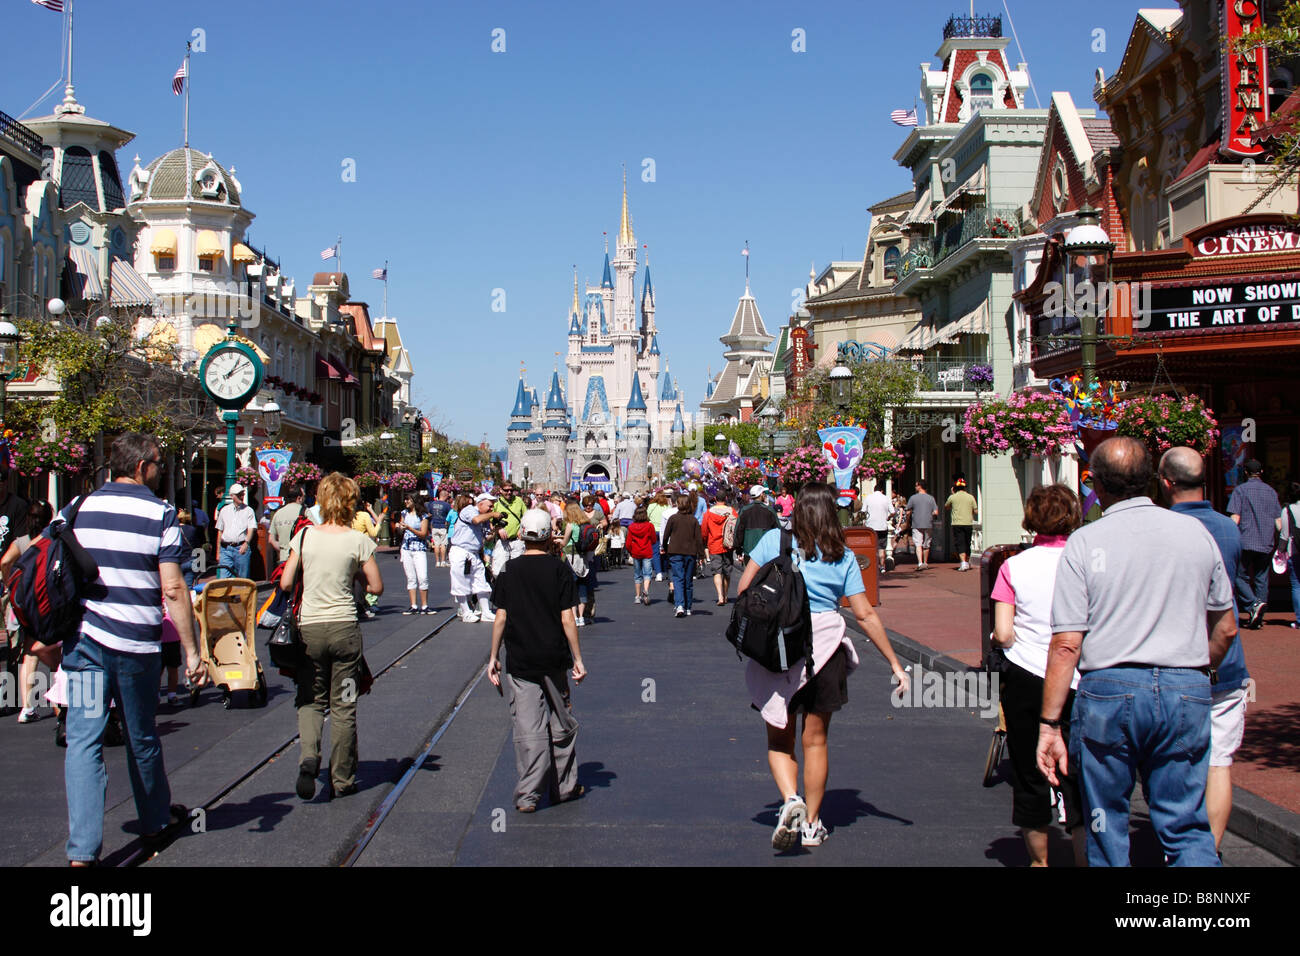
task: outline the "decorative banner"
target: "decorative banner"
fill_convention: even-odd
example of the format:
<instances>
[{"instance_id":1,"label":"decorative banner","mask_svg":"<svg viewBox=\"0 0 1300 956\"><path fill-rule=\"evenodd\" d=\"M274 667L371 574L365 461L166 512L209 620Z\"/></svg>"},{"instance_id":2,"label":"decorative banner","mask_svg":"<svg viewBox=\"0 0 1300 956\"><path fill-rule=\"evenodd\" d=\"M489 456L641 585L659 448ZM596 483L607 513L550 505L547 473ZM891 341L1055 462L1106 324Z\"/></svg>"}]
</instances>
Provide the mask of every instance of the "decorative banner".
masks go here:
<instances>
[{"instance_id":1,"label":"decorative banner","mask_svg":"<svg viewBox=\"0 0 1300 956\"><path fill-rule=\"evenodd\" d=\"M823 452L831 467L837 490L841 493L836 502L842 506L850 506L857 497L853 484L853 474L863 455L863 440L867 430L859 426L835 425L819 429L818 435L823 444Z\"/></svg>"},{"instance_id":2,"label":"decorative banner","mask_svg":"<svg viewBox=\"0 0 1300 956\"><path fill-rule=\"evenodd\" d=\"M574 459L570 458L565 458L565 474L571 476L575 476L574 465Z\"/></svg>"},{"instance_id":3,"label":"decorative banner","mask_svg":"<svg viewBox=\"0 0 1300 956\"><path fill-rule=\"evenodd\" d=\"M438 493L443 476L441 472L429 472L428 481L429 493L431 497L436 497Z\"/></svg>"},{"instance_id":4,"label":"decorative banner","mask_svg":"<svg viewBox=\"0 0 1300 956\"><path fill-rule=\"evenodd\" d=\"M284 504L279 492L293 455L292 449L257 449L256 454L259 473L266 487L266 493L263 500L264 505L271 511Z\"/></svg>"},{"instance_id":5,"label":"decorative banner","mask_svg":"<svg viewBox=\"0 0 1300 956\"><path fill-rule=\"evenodd\" d=\"M482 490L486 493L490 493L494 485L494 482L492 478L485 478L482 483Z\"/></svg>"},{"instance_id":6,"label":"decorative banner","mask_svg":"<svg viewBox=\"0 0 1300 956\"><path fill-rule=\"evenodd\" d=\"M618 465L621 479L625 482L627 480L630 463L630 459L625 457L618 460Z\"/></svg>"},{"instance_id":7,"label":"decorative banner","mask_svg":"<svg viewBox=\"0 0 1300 956\"><path fill-rule=\"evenodd\" d=\"M1224 41L1220 79L1223 124L1221 138L1221 151L1243 157L1260 155L1264 150L1263 143L1252 143L1252 135L1267 123L1269 116L1267 64L1267 51L1263 45L1243 52L1232 52L1231 43L1263 27L1263 0L1233 0L1223 3L1220 36Z\"/></svg>"}]
</instances>

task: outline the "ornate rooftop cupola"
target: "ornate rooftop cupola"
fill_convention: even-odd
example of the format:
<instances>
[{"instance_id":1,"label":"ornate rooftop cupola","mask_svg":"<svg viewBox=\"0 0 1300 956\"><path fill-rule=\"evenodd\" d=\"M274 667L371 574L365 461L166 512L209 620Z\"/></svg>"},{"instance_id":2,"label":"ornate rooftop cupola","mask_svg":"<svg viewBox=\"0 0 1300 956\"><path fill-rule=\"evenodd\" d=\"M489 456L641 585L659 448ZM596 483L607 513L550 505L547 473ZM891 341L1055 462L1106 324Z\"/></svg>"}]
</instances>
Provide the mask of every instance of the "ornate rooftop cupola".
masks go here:
<instances>
[{"instance_id":1,"label":"ornate rooftop cupola","mask_svg":"<svg viewBox=\"0 0 1300 956\"><path fill-rule=\"evenodd\" d=\"M1025 108L1024 95L1029 86L1027 64L1021 63L1013 70L1005 54L1009 39L1002 35L1002 18L996 14L964 17L952 16L944 27L942 43L936 54L941 60L940 70L931 70L929 63L922 63L921 97L926 107L928 124L964 124L978 110Z\"/></svg>"}]
</instances>

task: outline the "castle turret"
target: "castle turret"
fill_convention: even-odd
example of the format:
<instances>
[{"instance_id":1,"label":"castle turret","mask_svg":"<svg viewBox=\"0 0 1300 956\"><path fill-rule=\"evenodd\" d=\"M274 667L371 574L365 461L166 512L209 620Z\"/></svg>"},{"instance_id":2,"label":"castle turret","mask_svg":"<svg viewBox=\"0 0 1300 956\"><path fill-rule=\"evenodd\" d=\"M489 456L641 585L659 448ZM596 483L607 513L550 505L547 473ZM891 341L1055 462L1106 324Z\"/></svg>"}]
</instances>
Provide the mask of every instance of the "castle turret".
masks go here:
<instances>
[{"instance_id":1,"label":"castle turret","mask_svg":"<svg viewBox=\"0 0 1300 956\"><path fill-rule=\"evenodd\" d=\"M568 412L557 369L554 371L546 402L545 419L542 430L545 453L545 464L541 470L544 475L544 484L551 489L567 488L569 481L565 466L566 451L571 429L568 417Z\"/></svg>"},{"instance_id":2,"label":"castle turret","mask_svg":"<svg viewBox=\"0 0 1300 956\"><path fill-rule=\"evenodd\" d=\"M642 392L639 376L634 375L631 395L627 408L627 422L625 427L626 443L628 455L628 470L621 486L626 490L634 492L643 490L648 486L647 471L652 442L650 425L646 417L647 408Z\"/></svg>"}]
</instances>

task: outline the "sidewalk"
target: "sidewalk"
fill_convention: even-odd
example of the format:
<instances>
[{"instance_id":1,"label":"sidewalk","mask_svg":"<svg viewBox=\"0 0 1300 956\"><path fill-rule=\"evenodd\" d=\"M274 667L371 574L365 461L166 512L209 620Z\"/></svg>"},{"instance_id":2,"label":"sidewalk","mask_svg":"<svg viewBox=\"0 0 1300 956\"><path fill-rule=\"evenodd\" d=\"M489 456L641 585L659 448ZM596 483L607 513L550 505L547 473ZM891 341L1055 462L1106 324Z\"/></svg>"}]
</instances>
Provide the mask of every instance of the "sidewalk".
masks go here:
<instances>
[{"instance_id":1,"label":"sidewalk","mask_svg":"<svg viewBox=\"0 0 1300 956\"><path fill-rule=\"evenodd\" d=\"M1293 618L1290 609L1275 608L1268 613L1261 631L1240 631L1238 639L1244 641L1247 664L1255 681L1255 701L1249 705L1244 740L1234 759L1233 780L1236 791L1244 790L1267 803L1245 797L1234 801L1232 829L1254 840L1266 834L1300 851L1300 766L1300 633L1287 627ZM979 600L980 576L976 558L969 572L957 572L955 564L935 564L930 571L917 572L910 562L880 576L880 605L876 609L887 629L933 651L966 665L979 666L981 653ZM1268 846L1295 863L1297 857ZM903 561L911 561L911 555L901 555Z\"/></svg>"}]
</instances>

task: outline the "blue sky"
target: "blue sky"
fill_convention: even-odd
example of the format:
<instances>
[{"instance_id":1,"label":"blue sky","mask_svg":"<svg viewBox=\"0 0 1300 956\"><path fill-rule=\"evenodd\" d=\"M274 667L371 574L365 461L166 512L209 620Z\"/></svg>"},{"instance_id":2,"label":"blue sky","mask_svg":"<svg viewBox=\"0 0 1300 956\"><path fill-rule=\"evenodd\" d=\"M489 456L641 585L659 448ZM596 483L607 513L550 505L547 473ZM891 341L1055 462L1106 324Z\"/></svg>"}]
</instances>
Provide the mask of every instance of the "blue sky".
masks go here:
<instances>
[{"instance_id":1,"label":"blue sky","mask_svg":"<svg viewBox=\"0 0 1300 956\"><path fill-rule=\"evenodd\" d=\"M369 270L390 261L389 313L399 320L415 366L414 400L460 437L502 445L521 360L541 391L564 340L574 263L582 280L600 281L602 232L617 233L622 163L628 166L629 200L638 242L649 244L661 346L694 409L744 285L743 244L751 242L751 286L770 332L783 323L811 264L862 257L867 205L911 187L907 173L890 159L907 132L888 121L891 109L911 106L919 87L919 64L934 59L946 18L968 5L944 1L798 3L481 3L227 0L223 3L77 0L76 93L91 115L137 133L118 159L125 176L136 152L144 163L181 143L182 105L169 86L193 29L205 30L206 53L194 54L190 143L236 171L255 219L249 233L305 289L324 249L340 234L353 293L379 314L383 288ZM1116 70L1139 4L1099 0L1089 4L1013 2L1011 12L1043 107L1058 88L1088 108L1095 69ZM0 109L16 116L59 76L60 17L24 0L10 0L4 21L24 42L9 45L0 91ZM506 290L506 312L492 312L493 289ZM505 29L505 53L490 50L495 28ZM1004 13L1000 1L976 4L976 13ZM794 29L805 30L806 52L792 51ZM343 182L344 160L356 160L356 182ZM655 160L655 182L640 178L645 158ZM29 115L47 114L60 97L54 93ZM1092 52L1100 28L1106 51Z\"/></svg>"}]
</instances>

